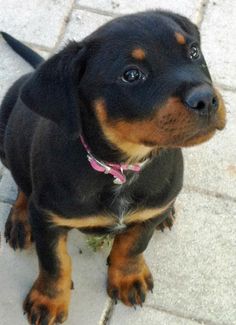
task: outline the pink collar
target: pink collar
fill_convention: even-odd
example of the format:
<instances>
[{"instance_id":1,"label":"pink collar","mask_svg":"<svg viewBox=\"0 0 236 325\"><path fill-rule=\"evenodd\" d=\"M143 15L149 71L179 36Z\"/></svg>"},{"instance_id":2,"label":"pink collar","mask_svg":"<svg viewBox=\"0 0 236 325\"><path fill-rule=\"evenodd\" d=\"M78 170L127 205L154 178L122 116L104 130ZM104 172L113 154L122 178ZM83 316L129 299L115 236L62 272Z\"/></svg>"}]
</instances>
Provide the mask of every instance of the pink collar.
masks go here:
<instances>
[{"instance_id":1,"label":"pink collar","mask_svg":"<svg viewBox=\"0 0 236 325\"><path fill-rule=\"evenodd\" d=\"M86 143L82 135L80 135L80 140L84 147L87 152L87 157L90 164L93 169L99 172L101 172L107 174L111 174L114 178L114 184L124 184L126 181L126 177L123 172L128 170L137 173L139 173L144 165L145 164L150 160L148 159L147 158L144 162L131 165L130 164L122 163L119 164L104 162L95 158L92 154L90 149Z\"/></svg>"}]
</instances>

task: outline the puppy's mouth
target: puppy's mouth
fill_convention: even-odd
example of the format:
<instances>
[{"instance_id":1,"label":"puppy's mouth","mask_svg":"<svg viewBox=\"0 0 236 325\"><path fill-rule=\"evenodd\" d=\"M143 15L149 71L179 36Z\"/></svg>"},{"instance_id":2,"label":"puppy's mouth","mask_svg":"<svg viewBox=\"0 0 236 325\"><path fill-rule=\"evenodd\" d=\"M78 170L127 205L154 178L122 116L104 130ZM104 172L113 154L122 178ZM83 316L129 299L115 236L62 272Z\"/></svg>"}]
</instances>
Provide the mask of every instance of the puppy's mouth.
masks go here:
<instances>
[{"instance_id":1,"label":"puppy's mouth","mask_svg":"<svg viewBox=\"0 0 236 325\"><path fill-rule=\"evenodd\" d=\"M196 131L195 134L187 137L183 137L182 140L182 141L178 139L175 139L176 143L175 142L174 146L181 147L185 147L197 145L207 141L211 139L214 135L217 129L212 127L204 130Z\"/></svg>"},{"instance_id":2,"label":"puppy's mouth","mask_svg":"<svg viewBox=\"0 0 236 325\"><path fill-rule=\"evenodd\" d=\"M223 100L220 94L215 90L219 104L217 111L211 111L207 114L202 115L198 112L194 112L185 107L178 98L170 98L164 107L160 109L157 115L157 136L158 140L157 143L166 147L183 147L197 145L209 140L214 135L217 130L223 130L226 123L226 112Z\"/></svg>"},{"instance_id":3,"label":"puppy's mouth","mask_svg":"<svg viewBox=\"0 0 236 325\"><path fill-rule=\"evenodd\" d=\"M204 127L196 127L196 130L191 132L187 135L181 135L181 134L175 138L174 142L176 141L175 145L181 147L185 147L192 146L200 144L209 140L215 135L216 131L220 131L224 129L226 122L225 123L225 118L219 118L218 116L214 116L211 122L209 118L208 126ZM180 140L182 137L182 141Z\"/></svg>"},{"instance_id":4,"label":"puppy's mouth","mask_svg":"<svg viewBox=\"0 0 236 325\"><path fill-rule=\"evenodd\" d=\"M203 129L198 128L189 132L170 134L168 138L168 136L166 136L166 141L162 141L162 143L160 146L160 141L143 141L143 144L152 148L159 147L177 148L186 147L197 145L207 141L211 139L215 134L217 130L222 130L222 128L214 127L212 126L207 128Z\"/></svg>"},{"instance_id":5,"label":"puppy's mouth","mask_svg":"<svg viewBox=\"0 0 236 325\"><path fill-rule=\"evenodd\" d=\"M209 140L215 135L216 131L220 131L224 129L226 124L226 113L224 104L221 96L218 94L219 103L219 107L216 113L212 116L208 116L207 122L206 123L206 127L198 129L195 133L194 135L190 135L182 144L183 147L193 146L199 144L200 144Z\"/></svg>"},{"instance_id":6,"label":"puppy's mouth","mask_svg":"<svg viewBox=\"0 0 236 325\"><path fill-rule=\"evenodd\" d=\"M222 130L225 125L225 107L221 96L217 94L219 101L219 106L216 112L206 118L202 118L187 109L178 97L174 97L170 98L163 107L155 109L152 116L143 120L135 121L128 121L124 119L112 120L108 117L106 104L104 100L100 99L95 102L95 111L102 130L106 138L113 144L124 152L129 157L141 157L146 155L156 148L176 148L197 145L209 140L215 134L216 130Z\"/></svg>"}]
</instances>

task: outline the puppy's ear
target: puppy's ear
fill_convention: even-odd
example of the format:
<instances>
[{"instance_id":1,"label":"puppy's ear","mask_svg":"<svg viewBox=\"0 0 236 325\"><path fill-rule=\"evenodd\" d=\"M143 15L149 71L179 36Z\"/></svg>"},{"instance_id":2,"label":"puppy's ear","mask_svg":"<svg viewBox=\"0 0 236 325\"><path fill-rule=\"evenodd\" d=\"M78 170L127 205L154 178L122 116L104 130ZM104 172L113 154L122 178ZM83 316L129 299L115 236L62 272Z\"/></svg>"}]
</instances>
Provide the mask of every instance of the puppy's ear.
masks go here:
<instances>
[{"instance_id":1,"label":"puppy's ear","mask_svg":"<svg viewBox=\"0 0 236 325\"><path fill-rule=\"evenodd\" d=\"M198 28L196 24L192 23L189 19L182 15L171 12L166 11L166 12L163 11L162 13L167 16L173 19L176 23L180 25L180 26L187 34L191 34L192 35L200 41L200 33Z\"/></svg>"},{"instance_id":2,"label":"puppy's ear","mask_svg":"<svg viewBox=\"0 0 236 325\"><path fill-rule=\"evenodd\" d=\"M80 106L79 91L78 91L80 80L85 69L86 49L80 44L76 43L72 43L63 50L45 62L34 72L29 80L22 87L20 96L23 103L29 108L38 114L56 123L59 127L63 129L66 134L74 138L78 137L81 131Z\"/></svg>"}]
</instances>

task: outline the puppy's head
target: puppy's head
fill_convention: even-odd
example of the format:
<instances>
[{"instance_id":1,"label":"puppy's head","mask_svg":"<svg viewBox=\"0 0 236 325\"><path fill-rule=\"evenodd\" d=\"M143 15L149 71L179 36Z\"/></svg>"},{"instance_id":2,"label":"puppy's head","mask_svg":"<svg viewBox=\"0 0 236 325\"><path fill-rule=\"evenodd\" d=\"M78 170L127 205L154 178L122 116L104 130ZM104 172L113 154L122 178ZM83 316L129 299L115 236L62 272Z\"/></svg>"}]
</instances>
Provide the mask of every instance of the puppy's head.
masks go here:
<instances>
[{"instance_id":1,"label":"puppy's head","mask_svg":"<svg viewBox=\"0 0 236 325\"><path fill-rule=\"evenodd\" d=\"M73 44L41 66L22 91L22 98L25 103L40 114L55 121L70 133L77 134L81 133L80 109L90 110L94 115L106 139L127 154L135 156L143 156L155 147L183 147L201 143L211 138L217 129L222 129L225 124L225 110L222 98L213 86L207 66L200 48L200 37L196 26L182 16L167 12L157 11L152 11L118 18L103 26L79 44Z\"/></svg>"}]
</instances>

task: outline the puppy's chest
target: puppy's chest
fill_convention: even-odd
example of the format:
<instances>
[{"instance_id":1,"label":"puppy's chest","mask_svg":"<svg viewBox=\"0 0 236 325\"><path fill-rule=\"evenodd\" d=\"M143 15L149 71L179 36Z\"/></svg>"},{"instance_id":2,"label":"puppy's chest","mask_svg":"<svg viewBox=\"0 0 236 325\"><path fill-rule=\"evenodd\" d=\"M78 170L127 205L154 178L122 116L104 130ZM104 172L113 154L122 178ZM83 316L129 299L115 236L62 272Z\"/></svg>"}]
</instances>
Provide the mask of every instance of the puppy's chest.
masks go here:
<instances>
[{"instance_id":1,"label":"puppy's chest","mask_svg":"<svg viewBox=\"0 0 236 325\"><path fill-rule=\"evenodd\" d=\"M127 178L127 182L122 185L113 184L108 187L104 187L100 193L95 193L90 197L85 195L74 207L72 215L73 216L65 218L60 215L51 214L52 222L60 226L65 226L73 228L77 228L82 230L95 229L99 228L104 230L104 232L119 232L125 230L127 226L132 224L146 221L164 213L169 207L172 202L171 201L166 204L147 204L147 199L153 190L153 186L141 183L139 185L139 176L136 177Z\"/></svg>"},{"instance_id":2,"label":"puppy's chest","mask_svg":"<svg viewBox=\"0 0 236 325\"><path fill-rule=\"evenodd\" d=\"M123 185L116 185L107 193L103 197L102 204L104 208L103 213L110 217L113 223L110 227L110 231L116 233L125 230L128 224L133 221L134 213L140 210L140 202L136 201L135 194L130 188L130 184L125 184Z\"/></svg>"},{"instance_id":3,"label":"puppy's chest","mask_svg":"<svg viewBox=\"0 0 236 325\"><path fill-rule=\"evenodd\" d=\"M106 202L106 209L119 220L120 223L123 223L126 216L129 213L133 210L135 210L137 206L137 202L135 202L133 193L129 191L127 187L124 185L119 185L115 188L114 188L110 194L110 198Z\"/></svg>"},{"instance_id":4,"label":"puppy's chest","mask_svg":"<svg viewBox=\"0 0 236 325\"><path fill-rule=\"evenodd\" d=\"M144 204L144 196L141 200L136 195L137 193L129 188L128 184L126 185L119 185L103 192L101 194L97 200L90 202L90 206L97 205L97 210L87 215L81 216L75 214L75 217L66 218L55 214L51 214L52 222L60 226L64 226L72 228L76 228L89 231L93 229L103 229L103 232L115 233L120 232L125 230L127 226L135 223L144 222L160 215L168 209L172 203L172 200L166 204L153 207L149 207Z\"/></svg>"}]
</instances>

